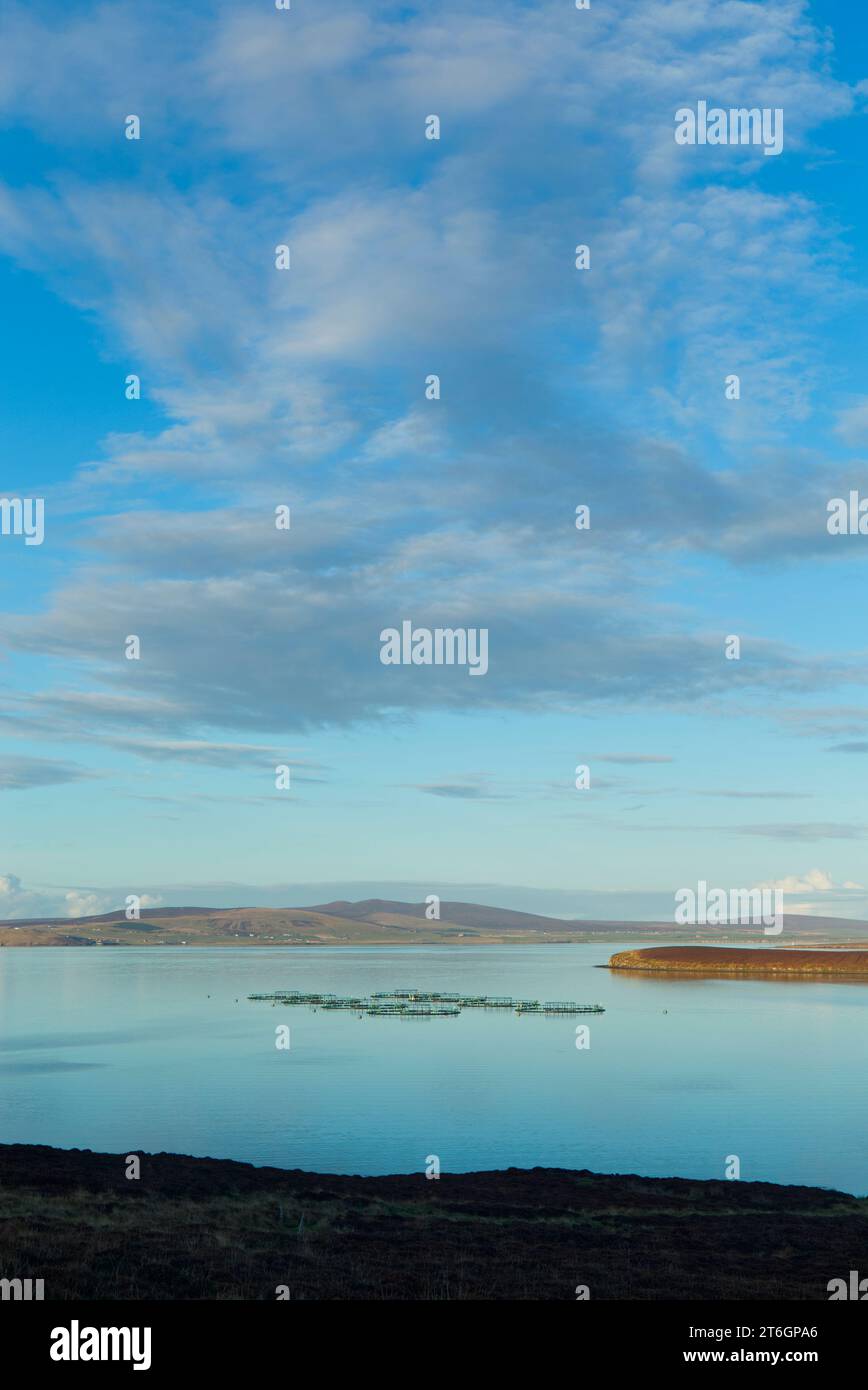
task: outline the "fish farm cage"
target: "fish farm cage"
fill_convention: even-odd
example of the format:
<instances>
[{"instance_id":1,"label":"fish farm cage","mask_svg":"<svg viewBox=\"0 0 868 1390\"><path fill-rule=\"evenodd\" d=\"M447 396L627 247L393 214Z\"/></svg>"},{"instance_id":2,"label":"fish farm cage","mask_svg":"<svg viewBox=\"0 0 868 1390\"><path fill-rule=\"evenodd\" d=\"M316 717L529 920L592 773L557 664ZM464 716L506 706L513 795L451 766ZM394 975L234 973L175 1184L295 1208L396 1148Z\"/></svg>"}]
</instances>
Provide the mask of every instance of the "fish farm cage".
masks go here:
<instances>
[{"instance_id":1,"label":"fish farm cage","mask_svg":"<svg viewBox=\"0 0 868 1390\"><path fill-rule=\"evenodd\" d=\"M392 1003L384 1002L371 1005L366 1011L369 1016L437 1017L444 1016L458 1016L462 1010L455 1005L429 1003L425 1002L419 1003L396 1001Z\"/></svg>"},{"instance_id":2,"label":"fish farm cage","mask_svg":"<svg viewBox=\"0 0 868 1390\"><path fill-rule=\"evenodd\" d=\"M464 1008L510 1009L519 1014L600 1014L606 1011L601 1004L580 1004L573 1001L543 1001L513 998L506 996L462 995L456 992L404 989L377 991L368 996L338 996L332 993L292 990L279 990L267 993L251 993L247 1000L269 1002L275 1005L303 1005L331 1010L353 1011L370 1016L435 1017L458 1016Z\"/></svg>"}]
</instances>

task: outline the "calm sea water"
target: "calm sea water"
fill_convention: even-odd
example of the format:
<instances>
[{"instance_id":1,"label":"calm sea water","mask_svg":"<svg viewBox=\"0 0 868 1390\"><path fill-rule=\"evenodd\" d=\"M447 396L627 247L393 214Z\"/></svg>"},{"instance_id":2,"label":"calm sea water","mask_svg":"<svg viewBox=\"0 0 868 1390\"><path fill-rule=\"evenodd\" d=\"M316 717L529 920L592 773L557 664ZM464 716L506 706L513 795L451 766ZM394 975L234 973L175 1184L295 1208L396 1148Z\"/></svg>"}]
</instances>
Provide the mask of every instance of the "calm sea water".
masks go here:
<instances>
[{"instance_id":1,"label":"calm sea water","mask_svg":"<svg viewBox=\"0 0 868 1390\"><path fill-rule=\"evenodd\" d=\"M171 1151L322 1171L370 1174L421 1171L429 1154L438 1154L444 1171L543 1165L660 1176L723 1177L726 1155L739 1155L742 1178L828 1186L868 1193L868 985L800 982L670 979L614 974L594 968L620 946L229 949L8 949L0 952L0 1140L112 1151ZM404 986L603 1003L607 1013L582 1020L467 1011L458 1018L399 1020L247 1002L247 993L286 987L356 994ZM275 1049L275 1025L291 1024L291 1050ZM590 1023L591 1049L576 1050L575 1026Z\"/></svg>"}]
</instances>

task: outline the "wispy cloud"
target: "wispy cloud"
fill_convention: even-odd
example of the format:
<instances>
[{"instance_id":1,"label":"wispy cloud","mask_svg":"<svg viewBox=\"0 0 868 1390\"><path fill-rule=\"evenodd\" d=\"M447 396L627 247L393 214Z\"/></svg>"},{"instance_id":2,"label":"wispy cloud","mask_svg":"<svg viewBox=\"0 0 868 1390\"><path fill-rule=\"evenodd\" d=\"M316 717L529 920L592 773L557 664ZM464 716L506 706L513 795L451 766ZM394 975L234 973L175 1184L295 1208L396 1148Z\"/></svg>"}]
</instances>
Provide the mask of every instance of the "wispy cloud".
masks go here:
<instances>
[{"instance_id":1,"label":"wispy cloud","mask_svg":"<svg viewBox=\"0 0 868 1390\"><path fill-rule=\"evenodd\" d=\"M30 757L5 755L0 763L0 790L23 790L48 787L87 780L96 777L96 773L85 768L66 762Z\"/></svg>"},{"instance_id":2,"label":"wispy cloud","mask_svg":"<svg viewBox=\"0 0 868 1390\"><path fill-rule=\"evenodd\" d=\"M299 5L287 16L249 0L180 12L176 5L37 7L1 2L0 126L22 137L26 158L0 181L0 253L33 285L70 307L113 372L140 374L144 399L112 413L96 387L90 441L77 434L63 461L11 460L23 493L42 469L52 525L38 572L31 560L18 610L4 617L0 732L40 756L7 759L1 785L15 789L87 777L73 758L207 770L226 784L179 798L258 797L235 779L252 767L288 761L299 781L328 780L343 753L309 753L305 740L354 738L372 757L385 726L468 717L493 741L504 720L523 749L538 749L531 722L628 717L621 727L584 724L523 780L542 801L587 747L665 750L601 753L586 760L640 768L689 763L699 796L772 800L781 764L756 774L758 784L721 790L659 718L734 713L802 738L853 739L829 751L866 752L868 660L858 626L833 623L838 583L863 572L868 546L830 544L825 501L849 489L866 423L866 399L834 367L850 351L839 318L865 316L865 285L848 220L803 169L862 99L834 74L829 35L801 0L725 5L712 0L629 0L585 15L566 4L449 0L433 9ZM786 166L751 148L676 147L672 113L697 98L786 107ZM378 633L408 618L419 625L485 627L491 633L489 674L477 681L455 668L382 667ZM522 777L446 771L422 761L387 779L451 801L517 800ZM861 825L818 803L815 822L705 828L708 836L858 840ZM830 586L812 632L785 621L785 600L755 601L768 575ZM594 781L594 789L637 796L636 812L664 790ZM722 381L732 371L743 379L737 406L723 398ZM127 112L142 115L142 141L123 140ZM741 633L742 660L723 659L727 632ZM442 140L424 140L426 113L441 114ZM124 660L125 634L141 637L142 661ZM575 244L591 246L591 271L575 270ZM291 246L291 271L275 270L275 245ZM275 506L292 506L292 529L275 529ZM575 530L575 507L591 507L591 530ZM424 395L431 374L440 377L440 399ZM700 756L726 756L723 738Z\"/></svg>"}]
</instances>

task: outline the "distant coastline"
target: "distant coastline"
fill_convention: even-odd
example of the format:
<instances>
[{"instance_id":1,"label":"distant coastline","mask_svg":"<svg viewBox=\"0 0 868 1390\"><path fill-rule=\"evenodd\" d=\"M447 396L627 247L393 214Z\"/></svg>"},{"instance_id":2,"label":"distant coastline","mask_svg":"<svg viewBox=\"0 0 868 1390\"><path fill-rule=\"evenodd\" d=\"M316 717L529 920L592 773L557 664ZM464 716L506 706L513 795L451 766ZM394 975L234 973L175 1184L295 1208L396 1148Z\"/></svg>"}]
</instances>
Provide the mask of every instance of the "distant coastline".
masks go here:
<instances>
[{"instance_id":1,"label":"distant coastline","mask_svg":"<svg viewBox=\"0 0 868 1390\"><path fill-rule=\"evenodd\" d=\"M441 944L450 946L622 943L626 940L695 943L700 930L665 921L568 920L465 902L439 901L439 916L431 918L429 904L370 899L358 902L336 901L312 907L265 908L261 907L142 907L140 915L128 919L124 911L74 918L38 918L0 922L0 947L139 947L412 946ZM787 914L779 946L868 947L868 922ZM717 928L714 937L721 945L745 940L745 927Z\"/></svg>"}]
</instances>

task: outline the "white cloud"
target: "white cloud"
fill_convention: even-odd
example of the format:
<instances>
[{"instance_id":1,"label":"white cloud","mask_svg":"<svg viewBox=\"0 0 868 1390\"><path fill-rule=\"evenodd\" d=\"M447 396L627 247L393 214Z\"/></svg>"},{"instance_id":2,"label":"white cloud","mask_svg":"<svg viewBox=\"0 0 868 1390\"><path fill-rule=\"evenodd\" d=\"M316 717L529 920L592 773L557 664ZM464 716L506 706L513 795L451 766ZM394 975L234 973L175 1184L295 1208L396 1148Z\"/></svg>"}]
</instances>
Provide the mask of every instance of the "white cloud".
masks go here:
<instances>
[{"instance_id":1,"label":"white cloud","mask_svg":"<svg viewBox=\"0 0 868 1390\"><path fill-rule=\"evenodd\" d=\"M836 427L836 432L847 445L856 448L865 446L868 441L868 397L846 408L840 413Z\"/></svg>"},{"instance_id":2,"label":"white cloud","mask_svg":"<svg viewBox=\"0 0 868 1390\"><path fill-rule=\"evenodd\" d=\"M76 888L26 888L19 877L13 874L0 875L0 921L38 918L43 917L73 918L103 913L117 908L121 905L108 894L99 890Z\"/></svg>"},{"instance_id":3,"label":"white cloud","mask_svg":"<svg viewBox=\"0 0 868 1390\"><path fill-rule=\"evenodd\" d=\"M781 879L768 881L755 885L759 888L779 889L788 894L797 894L835 892L855 890L865 891L862 885L847 880L842 884L836 884L829 872L815 867L802 875L790 875Z\"/></svg>"},{"instance_id":4,"label":"white cloud","mask_svg":"<svg viewBox=\"0 0 868 1390\"><path fill-rule=\"evenodd\" d=\"M110 910L113 905L106 894L73 889L66 891L63 895L66 916L76 918L94 915L98 915Z\"/></svg>"}]
</instances>

